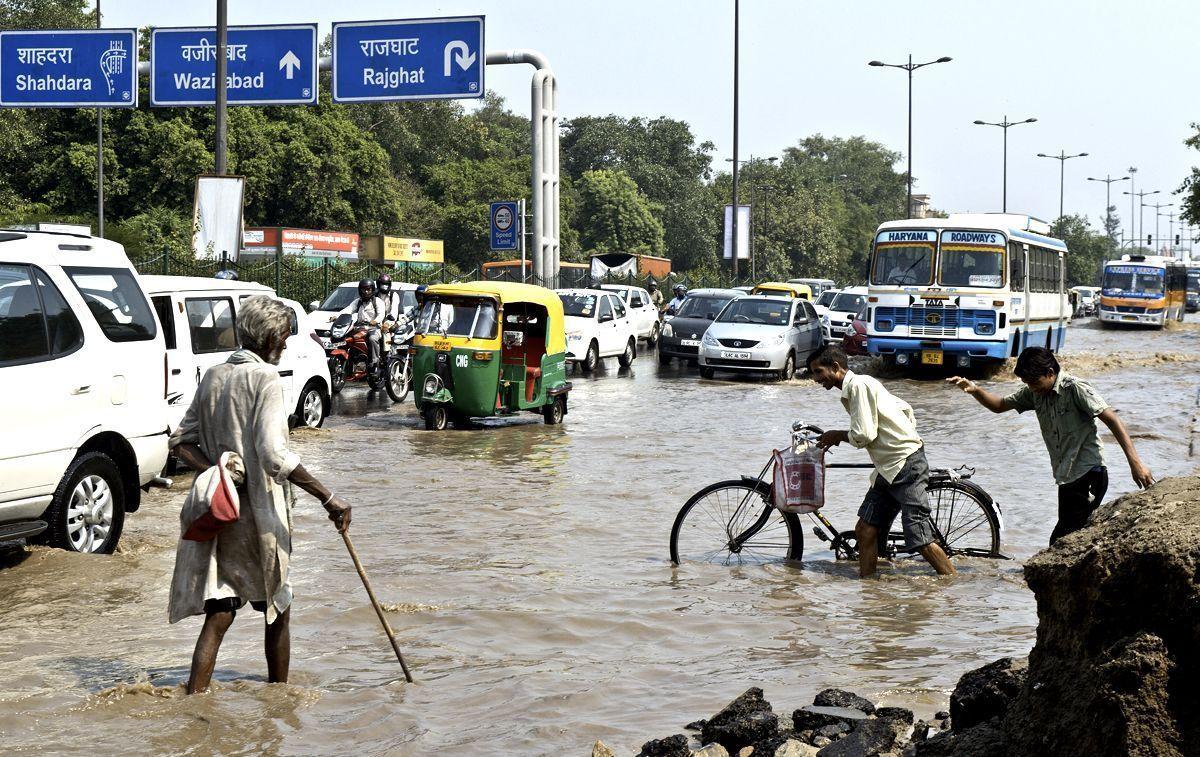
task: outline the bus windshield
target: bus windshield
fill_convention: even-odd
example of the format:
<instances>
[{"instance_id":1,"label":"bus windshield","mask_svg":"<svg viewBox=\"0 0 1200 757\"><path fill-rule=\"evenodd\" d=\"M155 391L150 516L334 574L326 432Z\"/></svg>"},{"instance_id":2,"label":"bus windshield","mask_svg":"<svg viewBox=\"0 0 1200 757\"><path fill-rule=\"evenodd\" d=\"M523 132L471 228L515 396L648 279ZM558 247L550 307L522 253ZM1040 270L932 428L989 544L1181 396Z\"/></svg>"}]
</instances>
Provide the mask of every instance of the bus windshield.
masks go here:
<instances>
[{"instance_id":1,"label":"bus windshield","mask_svg":"<svg viewBox=\"0 0 1200 757\"><path fill-rule=\"evenodd\" d=\"M907 242L880 244L876 246L871 283L881 285L926 285L932 283L932 264L934 253L933 243L919 243Z\"/></svg>"},{"instance_id":2,"label":"bus windshield","mask_svg":"<svg viewBox=\"0 0 1200 757\"><path fill-rule=\"evenodd\" d=\"M1190 292L1200 293L1200 269L1189 269L1187 272L1187 290Z\"/></svg>"},{"instance_id":3,"label":"bus windshield","mask_svg":"<svg viewBox=\"0 0 1200 757\"><path fill-rule=\"evenodd\" d=\"M958 287L1001 287L1004 282L1004 261L1003 250L999 248L969 247L962 247L943 244L939 267L939 280L942 285Z\"/></svg>"},{"instance_id":4,"label":"bus windshield","mask_svg":"<svg viewBox=\"0 0 1200 757\"><path fill-rule=\"evenodd\" d=\"M1163 295L1164 285L1164 271L1155 267L1120 265L1106 268L1103 281L1102 294L1110 296L1128 296L1157 297Z\"/></svg>"}]
</instances>

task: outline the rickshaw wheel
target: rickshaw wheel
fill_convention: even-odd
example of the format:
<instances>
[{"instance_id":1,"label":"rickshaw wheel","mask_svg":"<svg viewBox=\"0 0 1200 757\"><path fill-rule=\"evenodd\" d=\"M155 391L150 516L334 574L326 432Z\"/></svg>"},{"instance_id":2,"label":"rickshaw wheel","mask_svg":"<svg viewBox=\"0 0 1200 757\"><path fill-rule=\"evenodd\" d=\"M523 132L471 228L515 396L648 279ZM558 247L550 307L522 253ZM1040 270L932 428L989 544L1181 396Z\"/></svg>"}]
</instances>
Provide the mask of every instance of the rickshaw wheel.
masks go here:
<instances>
[{"instance_id":1,"label":"rickshaw wheel","mask_svg":"<svg viewBox=\"0 0 1200 757\"><path fill-rule=\"evenodd\" d=\"M441 405L431 405L426 406L423 412L424 424L426 430L444 430L448 427L449 421L449 416L445 407Z\"/></svg>"},{"instance_id":2,"label":"rickshaw wheel","mask_svg":"<svg viewBox=\"0 0 1200 757\"><path fill-rule=\"evenodd\" d=\"M546 425L558 425L562 423L565 412L565 403L562 397L555 397L553 402L543 407L543 411L544 421Z\"/></svg>"}]
</instances>

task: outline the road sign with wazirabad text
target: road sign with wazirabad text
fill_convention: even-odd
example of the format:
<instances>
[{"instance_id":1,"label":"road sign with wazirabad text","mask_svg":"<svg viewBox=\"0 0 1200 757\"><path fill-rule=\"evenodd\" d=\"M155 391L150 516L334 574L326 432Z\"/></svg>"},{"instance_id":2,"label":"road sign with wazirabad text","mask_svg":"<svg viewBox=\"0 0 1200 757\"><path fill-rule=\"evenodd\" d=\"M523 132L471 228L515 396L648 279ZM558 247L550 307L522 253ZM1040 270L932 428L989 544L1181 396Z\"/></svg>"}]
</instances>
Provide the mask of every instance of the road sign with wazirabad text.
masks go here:
<instances>
[{"instance_id":1,"label":"road sign with wazirabad text","mask_svg":"<svg viewBox=\"0 0 1200 757\"><path fill-rule=\"evenodd\" d=\"M133 29L100 29L96 30L20 30L0 31L0 107L134 107L137 103L137 31Z\"/></svg>"},{"instance_id":2,"label":"road sign with wazirabad text","mask_svg":"<svg viewBox=\"0 0 1200 757\"><path fill-rule=\"evenodd\" d=\"M484 93L484 16L357 22L341 22L333 24L333 101L340 102L481 98Z\"/></svg>"},{"instance_id":3,"label":"road sign with wazirabad text","mask_svg":"<svg viewBox=\"0 0 1200 757\"><path fill-rule=\"evenodd\" d=\"M316 104L317 100L317 24L293 24L289 25L229 27L226 48L227 70L227 98L230 105ZM151 106L208 106L216 104L216 30L211 27L161 28L151 30L151 71L150 84Z\"/></svg>"}]
</instances>

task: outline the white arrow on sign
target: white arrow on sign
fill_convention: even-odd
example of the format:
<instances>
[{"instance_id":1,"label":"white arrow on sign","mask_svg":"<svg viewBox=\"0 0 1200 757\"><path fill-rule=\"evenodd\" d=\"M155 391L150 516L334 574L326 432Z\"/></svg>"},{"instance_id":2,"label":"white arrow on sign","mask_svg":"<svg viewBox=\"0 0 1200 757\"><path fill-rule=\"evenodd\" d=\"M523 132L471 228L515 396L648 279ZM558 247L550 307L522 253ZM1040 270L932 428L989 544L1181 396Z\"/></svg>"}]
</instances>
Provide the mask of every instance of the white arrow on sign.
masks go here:
<instances>
[{"instance_id":1,"label":"white arrow on sign","mask_svg":"<svg viewBox=\"0 0 1200 757\"><path fill-rule=\"evenodd\" d=\"M454 55L454 60L465 72L475 61L476 55L470 52L469 47L466 42L460 40L456 40L447 44L444 51L444 76L448 77L452 75L451 60L452 52Z\"/></svg>"},{"instance_id":2,"label":"white arrow on sign","mask_svg":"<svg viewBox=\"0 0 1200 757\"><path fill-rule=\"evenodd\" d=\"M285 70L285 75L288 80L292 80L295 73L301 66L300 59L290 50L280 59L279 66L280 70Z\"/></svg>"}]
</instances>

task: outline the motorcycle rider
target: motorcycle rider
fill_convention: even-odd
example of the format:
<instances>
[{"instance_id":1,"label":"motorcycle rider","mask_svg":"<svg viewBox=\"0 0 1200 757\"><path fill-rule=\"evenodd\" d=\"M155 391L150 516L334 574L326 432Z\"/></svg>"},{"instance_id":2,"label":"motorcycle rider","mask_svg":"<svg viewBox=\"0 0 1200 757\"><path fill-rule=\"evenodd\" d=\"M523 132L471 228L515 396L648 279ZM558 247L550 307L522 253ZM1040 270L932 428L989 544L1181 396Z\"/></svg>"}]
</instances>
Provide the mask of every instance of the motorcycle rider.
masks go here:
<instances>
[{"instance_id":1,"label":"motorcycle rider","mask_svg":"<svg viewBox=\"0 0 1200 757\"><path fill-rule=\"evenodd\" d=\"M687 287L682 284L678 284L673 288L674 298L668 303L667 312L673 315L681 307L685 299L687 292Z\"/></svg>"},{"instance_id":2,"label":"motorcycle rider","mask_svg":"<svg viewBox=\"0 0 1200 757\"><path fill-rule=\"evenodd\" d=\"M664 298L658 284L654 279L650 279L647 286L650 296L651 302L657 311L662 312L664 305Z\"/></svg>"},{"instance_id":3,"label":"motorcycle rider","mask_svg":"<svg viewBox=\"0 0 1200 757\"><path fill-rule=\"evenodd\" d=\"M398 320L403 314L403 309L401 303L401 294L393 289L393 282L391 276L385 273L380 273L375 280L376 296L384 303L383 332L386 335L393 330ZM383 338L383 352L386 356L390 349L390 339Z\"/></svg>"},{"instance_id":4,"label":"motorcycle rider","mask_svg":"<svg viewBox=\"0 0 1200 757\"><path fill-rule=\"evenodd\" d=\"M368 346L369 369L373 370L378 367L381 352L382 338L380 327L385 319L387 312L383 299L377 296L375 282L369 279L361 279L358 285L359 299L354 310L355 324L368 327L366 339Z\"/></svg>"}]
</instances>

